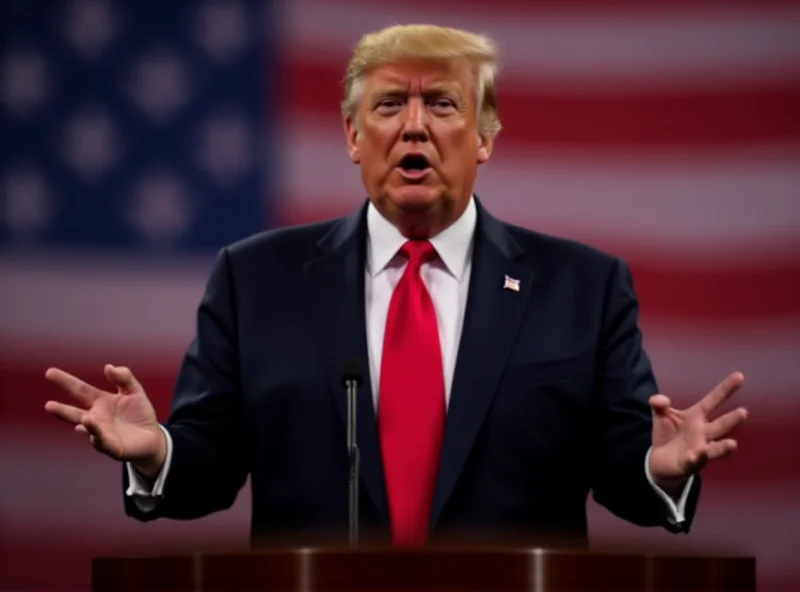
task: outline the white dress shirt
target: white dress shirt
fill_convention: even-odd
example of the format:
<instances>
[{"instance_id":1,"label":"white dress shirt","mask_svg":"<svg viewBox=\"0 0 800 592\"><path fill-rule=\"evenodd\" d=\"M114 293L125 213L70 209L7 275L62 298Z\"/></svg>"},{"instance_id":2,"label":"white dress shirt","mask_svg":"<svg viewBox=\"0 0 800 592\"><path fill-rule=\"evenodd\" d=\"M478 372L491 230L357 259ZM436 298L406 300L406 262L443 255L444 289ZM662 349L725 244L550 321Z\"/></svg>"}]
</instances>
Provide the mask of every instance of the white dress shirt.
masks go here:
<instances>
[{"instance_id":1,"label":"white dress shirt","mask_svg":"<svg viewBox=\"0 0 800 592\"><path fill-rule=\"evenodd\" d=\"M473 240L477 222L477 211L473 197L460 218L445 230L430 240L439 257L421 265L421 275L433 302L437 317L445 383L445 402L449 404L453 376L466 305L471 268ZM384 332L392 293L405 268L406 261L398 252L407 239L369 203L367 214L368 237L365 270L365 297L368 351L374 408L378 410L379 381ZM168 432L164 429L167 439L167 455L164 468L152 487L136 473L128 462L129 485L126 494L134 497L141 510L148 511L155 507L156 498L161 495L171 462L172 454L172 442ZM686 502L694 477L690 478L677 502L655 485L649 470L649 450L645 458L644 469L648 481L667 506L671 522L676 523L684 520Z\"/></svg>"},{"instance_id":2,"label":"white dress shirt","mask_svg":"<svg viewBox=\"0 0 800 592\"><path fill-rule=\"evenodd\" d=\"M430 240L439 257L422 264L420 272L424 283L430 294L436 314L441 349L445 388L445 401L448 405L466 305L471 267L472 244L477 218L476 203L471 199L466 210L456 222ZM380 370L385 329L390 302L393 292L405 269L406 261L398 252L407 239L369 203L367 215L368 237L366 260L365 295L368 351L375 411L378 407Z\"/></svg>"}]
</instances>

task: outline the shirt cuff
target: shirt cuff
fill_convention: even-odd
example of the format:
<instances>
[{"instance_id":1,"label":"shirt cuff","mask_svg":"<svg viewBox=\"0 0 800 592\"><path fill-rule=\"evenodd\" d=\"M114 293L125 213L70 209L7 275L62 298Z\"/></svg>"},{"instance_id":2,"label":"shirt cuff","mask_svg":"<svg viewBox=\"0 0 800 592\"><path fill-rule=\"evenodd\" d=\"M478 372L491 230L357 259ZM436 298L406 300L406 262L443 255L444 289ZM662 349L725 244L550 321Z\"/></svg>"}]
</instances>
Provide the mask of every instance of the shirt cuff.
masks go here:
<instances>
[{"instance_id":1,"label":"shirt cuff","mask_svg":"<svg viewBox=\"0 0 800 592\"><path fill-rule=\"evenodd\" d=\"M126 462L129 480L129 485L126 491L126 495L135 497L146 505L150 502L156 501L151 499L162 495L164 486L171 463L173 446L170 434L163 425L159 425L165 436L167 445L165 463L152 486L147 479L137 473L130 462Z\"/></svg>"},{"instance_id":2,"label":"shirt cuff","mask_svg":"<svg viewBox=\"0 0 800 592\"><path fill-rule=\"evenodd\" d=\"M645 472L647 479L651 486L659 496L663 500L669 511L667 518L669 522L676 525L685 522L685 508L687 501L695 476L691 475L684 486L680 496L676 500L660 488L655 482L649 468L649 459L652 448L649 448L645 458Z\"/></svg>"}]
</instances>

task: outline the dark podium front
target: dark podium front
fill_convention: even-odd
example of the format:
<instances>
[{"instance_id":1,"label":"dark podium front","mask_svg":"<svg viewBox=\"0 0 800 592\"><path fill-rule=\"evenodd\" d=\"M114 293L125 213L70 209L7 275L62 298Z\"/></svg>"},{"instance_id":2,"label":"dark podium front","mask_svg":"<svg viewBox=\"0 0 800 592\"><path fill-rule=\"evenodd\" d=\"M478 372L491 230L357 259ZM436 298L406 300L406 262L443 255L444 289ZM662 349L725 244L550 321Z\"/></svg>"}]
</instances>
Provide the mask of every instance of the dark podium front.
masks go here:
<instances>
[{"instance_id":1,"label":"dark podium front","mask_svg":"<svg viewBox=\"0 0 800 592\"><path fill-rule=\"evenodd\" d=\"M748 557L688 556L600 553L538 549L438 549L414 551L382 550L313 549L261 550L239 553L216 553L157 557L95 558L92 567L92 588L94 592L164 591L367 592L395 591L412 592L511 592L690 592L746 592L755 590L755 558Z\"/></svg>"}]
</instances>

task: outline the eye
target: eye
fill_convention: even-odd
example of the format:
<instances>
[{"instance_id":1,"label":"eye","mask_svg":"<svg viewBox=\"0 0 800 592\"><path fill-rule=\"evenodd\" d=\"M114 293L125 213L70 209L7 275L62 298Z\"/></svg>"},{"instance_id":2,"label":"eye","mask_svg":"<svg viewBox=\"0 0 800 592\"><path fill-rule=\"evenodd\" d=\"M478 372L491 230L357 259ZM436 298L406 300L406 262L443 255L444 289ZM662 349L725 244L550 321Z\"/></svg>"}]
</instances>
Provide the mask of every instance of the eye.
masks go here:
<instances>
[{"instance_id":1,"label":"eye","mask_svg":"<svg viewBox=\"0 0 800 592\"><path fill-rule=\"evenodd\" d=\"M396 98L383 98L376 103L375 107L377 110L381 110L385 111L388 110L392 110L402 106L402 102Z\"/></svg>"},{"instance_id":2,"label":"eye","mask_svg":"<svg viewBox=\"0 0 800 592\"><path fill-rule=\"evenodd\" d=\"M449 98L443 97L437 97L431 102L431 106L438 111L447 111L451 110L455 108L455 102Z\"/></svg>"}]
</instances>

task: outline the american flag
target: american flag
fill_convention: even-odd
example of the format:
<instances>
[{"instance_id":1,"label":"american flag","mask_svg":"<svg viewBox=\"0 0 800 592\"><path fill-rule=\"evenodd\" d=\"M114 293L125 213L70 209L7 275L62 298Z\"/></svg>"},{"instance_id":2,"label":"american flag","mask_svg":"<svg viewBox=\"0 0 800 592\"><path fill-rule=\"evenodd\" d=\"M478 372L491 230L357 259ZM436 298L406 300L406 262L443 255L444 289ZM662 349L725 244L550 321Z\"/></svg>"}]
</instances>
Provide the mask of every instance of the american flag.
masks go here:
<instances>
[{"instance_id":1,"label":"american flag","mask_svg":"<svg viewBox=\"0 0 800 592\"><path fill-rule=\"evenodd\" d=\"M491 212L511 222L585 241L622 256L630 263L641 305L641 323L662 389L680 406L696 400L734 369L744 371L747 385L735 398L752 411L735 457L709 468L693 532L681 537L628 525L589 501L591 539L672 549L754 554L758 561L759 591L800 590L800 463L795 449L800 421L800 4L788 1L598 0L592 3L507 0L408 0L400 5L376 0L206 1L133 2L90 0L47 2L4 0L0 5L0 105L2 156L0 171L0 589L88 589L90 556L120 552L247 546L250 495L246 488L232 510L193 522L137 523L122 516L120 468L42 410L46 399L60 396L43 380L44 369L55 364L100 385L105 362L130 365L165 419L177 367L193 330L194 314L216 249L261 229L352 212L365 196L357 170L347 158L339 113L340 83L351 48L363 33L399 22L434 22L488 33L504 53L498 89L502 130L492 160L480 169L477 192Z\"/></svg>"}]
</instances>

